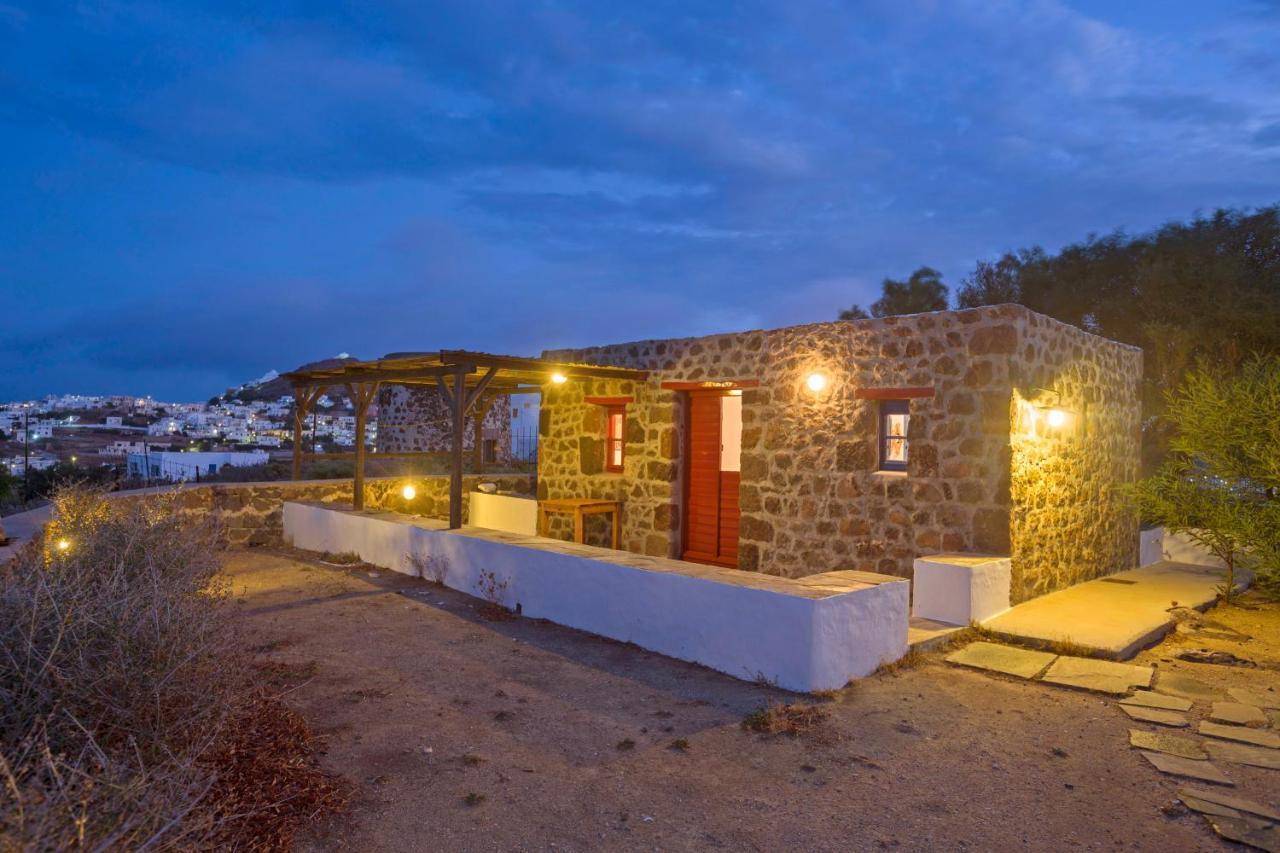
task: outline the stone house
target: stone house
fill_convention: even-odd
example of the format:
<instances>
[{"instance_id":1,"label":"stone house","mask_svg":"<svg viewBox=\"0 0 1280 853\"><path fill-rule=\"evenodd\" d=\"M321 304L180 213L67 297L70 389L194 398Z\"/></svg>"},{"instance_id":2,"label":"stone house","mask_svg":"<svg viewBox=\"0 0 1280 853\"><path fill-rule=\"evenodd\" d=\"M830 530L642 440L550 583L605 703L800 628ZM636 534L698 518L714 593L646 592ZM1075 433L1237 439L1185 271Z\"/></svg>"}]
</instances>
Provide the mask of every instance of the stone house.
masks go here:
<instances>
[{"instance_id":1,"label":"stone house","mask_svg":"<svg viewBox=\"0 0 1280 853\"><path fill-rule=\"evenodd\" d=\"M584 380L544 386L539 428L538 498L589 498L622 501L622 548L633 551L793 577L847 568L911 577L914 557L951 551L1008 555L1012 558L1012 597L1015 602L1137 564L1138 522L1116 488L1137 478L1139 462L1141 352L1012 304L982 308L546 352L545 359L647 369L646 380ZM603 531L588 531L603 544Z\"/></svg>"}]
</instances>

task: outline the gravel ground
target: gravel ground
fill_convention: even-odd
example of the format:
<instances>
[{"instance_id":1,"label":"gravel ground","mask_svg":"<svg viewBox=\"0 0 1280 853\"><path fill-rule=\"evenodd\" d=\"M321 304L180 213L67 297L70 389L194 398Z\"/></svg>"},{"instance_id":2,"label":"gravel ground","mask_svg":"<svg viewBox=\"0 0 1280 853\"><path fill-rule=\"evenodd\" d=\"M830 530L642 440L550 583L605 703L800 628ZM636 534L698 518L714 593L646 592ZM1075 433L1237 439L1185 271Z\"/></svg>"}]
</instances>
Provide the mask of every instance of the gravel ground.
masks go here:
<instances>
[{"instance_id":1,"label":"gravel ground","mask_svg":"<svg viewBox=\"0 0 1280 853\"><path fill-rule=\"evenodd\" d=\"M387 571L327 566L305 555L257 550L230 552L226 565L254 642L283 676L290 702L328 739L325 764L351 781L354 804L349 816L313 832L306 849L432 850L857 850L884 847L937 850L1224 850L1199 817L1174 802L1179 781L1159 774L1127 746L1130 722L1110 698L948 667L935 654L911 668L867 678L821 701L746 682L536 619L488 620L476 599ZM743 730L742 719L761 705L816 701L829 718L804 735L768 737ZM1266 802L1280 803L1280 773L1232 768L1244 795ZM1247 670L1248 687L1275 686L1275 671ZM1277 630L1277 608L1242 616ZM1212 669L1235 679L1238 668L1185 664L1197 677ZM1143 656L1163 667L1173 665L1164 644Z\"/></svg>"}]
</instances>

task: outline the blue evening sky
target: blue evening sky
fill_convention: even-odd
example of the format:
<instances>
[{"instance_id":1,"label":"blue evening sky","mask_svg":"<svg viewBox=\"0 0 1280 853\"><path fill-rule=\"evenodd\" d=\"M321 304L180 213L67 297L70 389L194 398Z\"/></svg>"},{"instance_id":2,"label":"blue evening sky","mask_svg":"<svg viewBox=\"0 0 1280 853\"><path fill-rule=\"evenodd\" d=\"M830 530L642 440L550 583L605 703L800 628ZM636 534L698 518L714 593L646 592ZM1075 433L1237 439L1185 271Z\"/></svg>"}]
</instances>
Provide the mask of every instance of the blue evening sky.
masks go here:
<instances>
[{"instance_id":1,"label":"blue evening sky","mask_svg":"<svg viewBox=\"0 0 1280 853\"><path fill-rule=\"evenodd\" d=\"M881 279L933 264L954 288L978 259L1036 243L1052 249L1096 231L1141 230L1220 206L1256 206L1280 202L1280 3L1275 0L1038 0L887 0L883 2L543 1L305 0L0 0L0 400L57 392L130 393L196 400L266 372L347 351L359 356L445 347L536 355L541 348L715 332L831 319L845 305L874 300Z\"/></svg>"}]
</instances>

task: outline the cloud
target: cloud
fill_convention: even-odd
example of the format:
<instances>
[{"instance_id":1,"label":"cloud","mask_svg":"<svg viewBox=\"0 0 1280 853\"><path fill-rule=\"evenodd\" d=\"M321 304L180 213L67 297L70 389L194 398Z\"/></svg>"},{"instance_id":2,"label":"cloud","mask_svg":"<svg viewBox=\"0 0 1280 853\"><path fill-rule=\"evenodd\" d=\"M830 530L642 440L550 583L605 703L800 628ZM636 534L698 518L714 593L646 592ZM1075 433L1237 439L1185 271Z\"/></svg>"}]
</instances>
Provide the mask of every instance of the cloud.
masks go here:
<instances>
[{"instance_id":1,"label":"cloud","mask_svg":"<svg viewBox=\"0 0 1280 853\"><path fill-rule=\"evenodd\" d=\"M1280 166L1275 162L1276 70L1265 67L1275 20L1246 10L1182 29L1161 19L1142 28L1049 0L886 0L813 6L780 0L520 3L246 0L56 4L0 0L1 178L15 191L0 201L0 265L22 290L23 340L47 344L73 380L75 364L149 377L159 362L203 379L220 370L235 381L343 348L365 355L446 344L535 352L541 347L826 319L853 302L872 302L880 279L932 264L954 285L976 258L1034 243L1051 245L1121 225L1138 229L1219 204L1264 204L1280 195Z\"/></svg>"}]
</instances>

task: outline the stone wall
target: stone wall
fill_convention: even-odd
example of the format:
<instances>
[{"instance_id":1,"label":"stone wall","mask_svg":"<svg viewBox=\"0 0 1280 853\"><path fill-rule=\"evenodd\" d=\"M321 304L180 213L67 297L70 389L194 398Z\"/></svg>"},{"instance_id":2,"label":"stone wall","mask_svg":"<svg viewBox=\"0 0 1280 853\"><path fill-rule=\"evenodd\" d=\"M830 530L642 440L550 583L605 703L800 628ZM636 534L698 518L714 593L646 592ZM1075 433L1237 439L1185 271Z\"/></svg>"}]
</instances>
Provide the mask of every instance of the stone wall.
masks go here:
<instances>
[{"instance_id":1,"label":"stone wall","mask_svg":"<svg viewBox=\"0 0 1280 853\"><path fill-rule=\"evenodd\" d=\"M279 545L282 541L282 506L285 501L305 501L350 504L352 489L351 480L324 480L192 485L178 487L180 504L186 513L214 518L225 541L232 546ZM370 479L366 481L366 508L380 508L424 515L432 518L447 519L449 479L446 475ZM533 487L530 477L525 475L465 476L463 493L464 521L468 518L469 496L479 482L495 482L500 490L529 495ZM412 502L406 502L400 493L405 483L413 483L417 493ZM120 493L117 499L129 499L128 493Z\"/></svg>"},{"instance_id":2,"label":"stone wall","mask_svg":"<svg viewBox=\"0 0 1280 853\"><path fill-rule=\"evenodd\" d=\"M634 367L652 371L646 382L574 382L548 389L543 400L539 460L539 497L597 497L624 500L623 545L628 551L678 557L681 530L683 394L659 387L665 381L759 380L759 387L744 391L739 568L793 577L840 569L877 571L909 577L916 555L955 551L1013 554L1022 598L1081 577L1129 567L1120 544L1130 523L1110 497L1101 497L1102 484L1126 480L1137 459L1137 442L1128 425L1137 418L1137 396L1099 395L1094 415L1126 430L1089 455L1091 462L1041 475L1054 482L1088 471L1088 485L1061 487L1091 493L1057 514L1039 503L1053 489L1023 471L1015 493L1012 476L1016 387L1027 382L1037 364L1048 370L1080 348L1079 370L1091 377L1092 394L1118 370L1128 383L1135 361L1134 350L1089 336L1016 305L967 310L550 352L547 358ZM877 471L878 402L858 397L858 389L931 386L935 396L911 399L909 470L904 474ZM587 396L634 396L627 410L625 472L603 472L603 409L584 401ZM1100 543L1063 569L1064 545L1074 540ZM1056 527L1057 546L1011 542ZM827 389L815 395L803 383L813 371L829 377Z\"/></svg>"},{"instance_id":3,"label":"stone wall","mask_svg":"<svg viewBox=\"0 0 1280 853\"><path fill-rule=\"evenodd\" d=\"M1139 475L1141 428L1139 404L1142 369L1142 350L1121 345L1029 312L1019 325L1019 345L1014 362L1014 404L1011 423L1012 559L1012 599L1017 602L1108 573L1134 567L1138 561L1138 519L1122 496L1119 485L1135 481ZM1066 423L1055 429L1047 424L1047 413L1055 406L1066 414Z\"/></svg>"},{"instance_id":4,"label":"stone wall","mask_svg":"<svg viewBox=\"0 0 1280 853\"><path fill-rule=\"evenodd\" d=\"M377 452L448 452L451 448L452 415L436 388L422 385L383 385L378 392ZM492 404L482 423L482 438L495 440L496 462L501 463L511 461L511 408L509 395L501 395ZM474 449L475 429L474 416L467 416L464 434L464 449L470 451Z\"/></svg>"}]
</instances>

